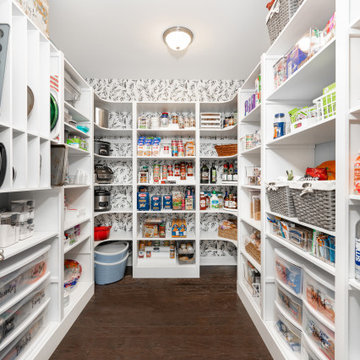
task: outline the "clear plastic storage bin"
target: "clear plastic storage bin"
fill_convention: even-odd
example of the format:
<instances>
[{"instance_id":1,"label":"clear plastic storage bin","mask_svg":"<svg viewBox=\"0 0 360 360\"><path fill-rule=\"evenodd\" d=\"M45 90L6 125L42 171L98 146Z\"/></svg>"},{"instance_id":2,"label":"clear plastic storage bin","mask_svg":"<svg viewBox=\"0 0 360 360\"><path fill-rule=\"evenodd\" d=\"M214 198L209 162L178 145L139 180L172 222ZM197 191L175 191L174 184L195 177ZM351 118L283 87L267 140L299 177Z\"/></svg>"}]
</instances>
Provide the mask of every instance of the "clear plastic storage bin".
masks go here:
<instances>
[{"instance_id":1,"label":"clear plastic storage bin","mask_svg":"<svg viewBox=\"0 0 360 360\"><path fill-rule=\"evenodd\" d=\"M303 274L301 261L292 253L286 249L275 249L275 271L277 279L284 285L287 290L298 296L302 294L302 288Z\"/></svg>"},{"instance_id":2,"label":"clear plastic storage bin","mask_svg":"<svg viewBox=\"0 0 360 360\"><path fill-rule=\"evenodd\" d=\"M48 253L50 249L50 245L43 247L33 253L28 251L21 255L2 262L0 268L0 305L2 305L16 294L17 294L32 284L36 282L46 274L47 270Z\"/></svg>"},{"instance_id":3,"label":"clear plastic storage bin","mask_svg":"<svg viewBox=\"0 0 360 360\"><path fill-rule=\"evenodd\" d=\"M44 325L45 319L45 310L35 319L33 323L12 342L2 351L0 353L0 360L13 360L22 357L29 346L29 345L39 333Z\"/></svg>"},{"instance_id":4,"label":"clear plastic storage bin","mask_svg":"<svg viewBox=\"0 0 360 360\"><path fill-rule=\"evenodd\" d=\"M275 325L278 332L283 341L288 345L291 350L299 356L301 351L301 329L295 326L287 319L281 314L280 310L276 307L275 311L275 315L276 323Z\"/></svg>"},{"instance_id":5,"label":"clear plastic storage bin","mask_svg":"<svg viewBox=\"0 0 360 360\"><path fill-rule=\"evenodd\" d=\"M320 321L316 316L314 311L305 301L305 305L303 311L303 330L310 340L328 359L333 360L335 359L335 338L334 327L331 329Z\"/></svg>"},{"instance_id":6,"label":"clear plastic storage bin","mask_svg":"<svg viewBox=\"0 0 360 360\"><path fill-rule=\"evenodd\" d=\"M303 295L304 301L322 316L334 323L335 319L335 294L334 279L329 276L318 270L306 268L304 272L304 290Z\"/></svg>"},{"instance_id":7,"label":"clear plastic storage bin","mask_svg":"<svg viewBox=\"0 0 360 360\"><path fill-rule=\"evenodd\" d=\"M35 290L18 303L0 315L0 344L32 313L38 309L48 298L47 289L46 291L47 284L43 284L41 287Z\"/></svg>"},{"instance_id":8,"label":"clear plastic storage bin","mask_svg":"<svg viewBox=\"0 0 360 360\"><path fill-rule=\"evenodd\" d=\"M302 300L292 294L284 288L282 287L281 283L277 282L277 302L280 307L300 325L301 325L302 321Z\"/></svg>"}]
</instances>

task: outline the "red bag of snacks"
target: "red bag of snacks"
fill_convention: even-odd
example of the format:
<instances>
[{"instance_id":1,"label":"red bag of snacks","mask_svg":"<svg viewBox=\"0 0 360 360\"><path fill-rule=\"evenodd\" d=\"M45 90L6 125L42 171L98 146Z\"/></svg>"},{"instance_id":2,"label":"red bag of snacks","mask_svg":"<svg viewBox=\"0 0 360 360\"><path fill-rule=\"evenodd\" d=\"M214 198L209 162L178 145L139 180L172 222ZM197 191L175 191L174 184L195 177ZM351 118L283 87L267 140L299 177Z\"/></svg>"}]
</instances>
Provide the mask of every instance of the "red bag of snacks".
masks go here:
<instances>
[{"instance_id":1,"label":"red bag of snacks","mask_svg":"<svg viewBox=\"0 0 360 360\"><path fill-rule=\"evenodd\" d=\"M328 180L327 168L307 168L306 171L306 176L314 178L318 178L318 180Z\"/></svg>"}]
</instances>

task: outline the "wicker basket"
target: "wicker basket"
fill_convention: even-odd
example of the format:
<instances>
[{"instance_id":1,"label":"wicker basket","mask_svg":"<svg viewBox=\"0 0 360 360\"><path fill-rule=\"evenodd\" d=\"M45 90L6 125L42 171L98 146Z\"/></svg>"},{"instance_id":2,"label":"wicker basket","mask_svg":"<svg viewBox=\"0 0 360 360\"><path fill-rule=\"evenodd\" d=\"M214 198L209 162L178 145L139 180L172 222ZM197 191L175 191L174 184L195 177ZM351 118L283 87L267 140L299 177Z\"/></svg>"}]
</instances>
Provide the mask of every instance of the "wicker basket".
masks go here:
<instances>
[{"instance_id":1,"label":"wicker basket","mask_svg":"<svg viewBox=\"0 0 360 360\"><path fill-rule=\"evenodd\" d=\"M280 33L284 28L287 24L296 11L303 1L304 0L278 0L274 2L274 3L270 11L266 21L266 25L267 25L271 43L273 43Z\"/></svg>"},{"instance_id":2,"label":"wicker basket","mask_svg":"<svg viewBox=\"0 0 360 360\"><path fill-rule=\"evenodd\" d=\"M253 243L249 242L245 247L246 252L255 260L260 264L261 264L261 253L256 247Z\"/></svg>"},{"instance_id":3,"label":"wicker basket","mask_svg":"<svg viewBox=\"0 0 360 360\"><path fill-rule=\"evenodd\" d=\"M219 225L218 232L218 236L224 238L232 240L237 241L237 228L235 228L225 229L220 226Z\"/></svg>"},{"instance_id":4,"label":"wicker basket","mask_svg":"<svg viewBox=\"0 0 360 360\"><path fill-rule=\"evenodd\" d=\"M216 145L214 146L218 156L231 156L236 155L238 150L237 145L238 144L228 144L226 145Z\"/></svg>"},{"instance_id":5,"label":"wicker basket","mask_svg":"<svg viewBox=\"0 0 360 360\"><path fill-rule=\"evenodd\" d=\"M270 206L270 211L289 217L296 217L295 205L293 199L292 192L287 183L268 183L266 191Z\"/></svg>"},{"instance_id":6,"label":"wicker basket","mask_svg":"<svg viewBox=\"0 0 360 360\"><path fill-rule=\"evenodd\" d=\"M296 182L290 185L293 196L296 212L298 220L310 224L332 231L335 231L336 210L336 198L335 181L320 181L316 182L312 181L313 182Z\"/></svg>"}]
</instances>

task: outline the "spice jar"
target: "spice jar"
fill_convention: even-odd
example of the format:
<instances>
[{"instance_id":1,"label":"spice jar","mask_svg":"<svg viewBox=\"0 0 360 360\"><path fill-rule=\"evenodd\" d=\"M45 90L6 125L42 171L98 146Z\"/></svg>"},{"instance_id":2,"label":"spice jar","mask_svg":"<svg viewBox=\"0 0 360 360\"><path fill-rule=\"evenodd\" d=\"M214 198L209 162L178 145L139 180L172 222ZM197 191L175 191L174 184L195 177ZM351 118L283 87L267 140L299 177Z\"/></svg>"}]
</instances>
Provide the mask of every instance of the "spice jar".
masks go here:
<instances>
[{"instance_id":1,"label":"spice jar","mask_svg":"<svg viewBox=\"0 0 360 360\"><path fill-rule=\"evenodd\" d=\"M160 120L160 126L163 127L168 127L169 125L169 114L164 112L165 113L162 113Z\"/></svg>"}]
</instances>

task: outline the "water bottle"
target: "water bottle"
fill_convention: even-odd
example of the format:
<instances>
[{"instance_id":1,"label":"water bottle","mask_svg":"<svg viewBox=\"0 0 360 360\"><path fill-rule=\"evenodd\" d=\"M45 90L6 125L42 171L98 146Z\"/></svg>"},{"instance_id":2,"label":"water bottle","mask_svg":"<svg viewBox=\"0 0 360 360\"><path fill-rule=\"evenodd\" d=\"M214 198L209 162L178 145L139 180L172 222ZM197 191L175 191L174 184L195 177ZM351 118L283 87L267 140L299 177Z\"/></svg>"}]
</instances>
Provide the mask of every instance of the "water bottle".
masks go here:
<instances>
[{"instance_id":1,"label":"water bottle","mask_svg":"<svg viewBox=\"0 0 360 360\"><path fill-rule=\"evenodd\" d=\"M358 280L360 280L360 219L356 224L355 244L355 278Z\"/></svg>"}]
</instances>

